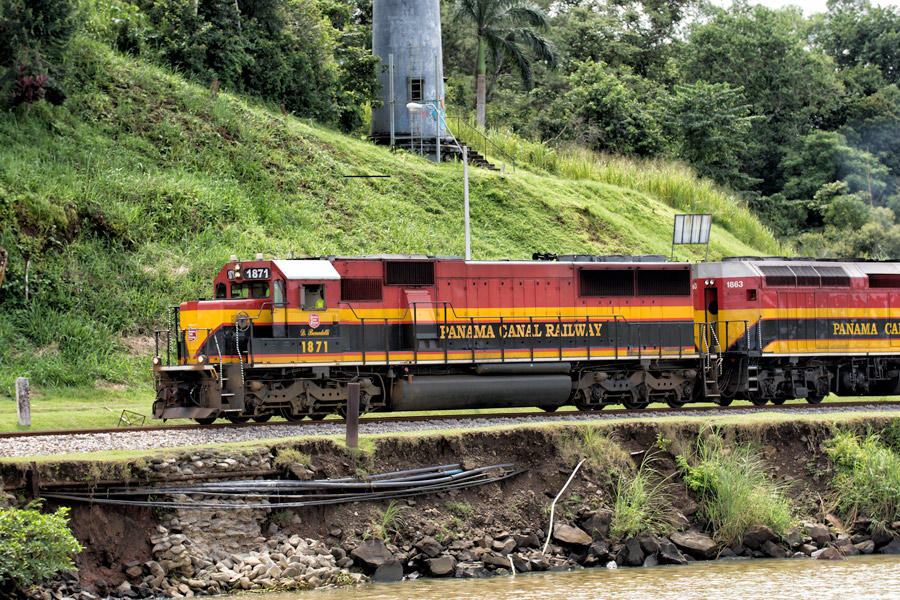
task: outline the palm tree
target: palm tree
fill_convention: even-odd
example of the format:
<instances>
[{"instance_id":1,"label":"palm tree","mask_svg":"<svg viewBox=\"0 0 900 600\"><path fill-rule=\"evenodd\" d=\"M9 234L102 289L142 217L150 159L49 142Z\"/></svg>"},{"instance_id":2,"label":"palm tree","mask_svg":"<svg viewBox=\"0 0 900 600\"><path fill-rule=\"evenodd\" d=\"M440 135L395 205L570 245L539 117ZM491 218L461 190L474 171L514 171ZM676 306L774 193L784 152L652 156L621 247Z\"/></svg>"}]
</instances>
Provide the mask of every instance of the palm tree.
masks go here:
<instances>
[{"instance_id":1,"label":"palm tree","mask_svg":"<svg viewBox=\"0 0 900 600\"><path fill-rule=\"evenodd\" d=\"M478 41L477 52L476 93L477 124L483 127L485 123L487 53L490 52L493 63L499 67L504 59L509 59L519 72L524 86L529 89L534 82L530 59L522 51L522 46L529 47L537 59L547 61L550 66L556 66L557 55L551 42L535 33L534 29L544 30L547 26L546 15L536 6L524 0L457 0L456 11L454 18L456 22L469 21L476 25Z\"/></svg>"}]
</instances>

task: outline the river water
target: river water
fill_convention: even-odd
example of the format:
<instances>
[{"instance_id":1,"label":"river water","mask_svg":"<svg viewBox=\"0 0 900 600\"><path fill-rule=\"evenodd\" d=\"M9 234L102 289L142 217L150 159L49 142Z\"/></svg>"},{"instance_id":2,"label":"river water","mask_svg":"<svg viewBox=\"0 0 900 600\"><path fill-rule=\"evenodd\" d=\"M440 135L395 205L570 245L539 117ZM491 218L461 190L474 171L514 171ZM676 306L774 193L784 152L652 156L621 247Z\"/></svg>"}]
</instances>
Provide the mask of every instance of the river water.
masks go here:
<instances>
[{"instance_id":1,"label":"river water","mask_svg":"<svg viewBox=\"0 0 900 600\"><path fill-rule=\"evenodd\" d=\"M820 561L805 559L783 560L737 560L693 563L683 566L667 566L610 570L599 568L567 572L521 574L513 577L497 577L473 580L445 579L424 579L394 583L365 584L356 588L328 589L262 595L263 600L526 600L556 599L579 600L708 600L787 599L791 600L900 599L900 557L867 556L850 558L843 561Z\"/></svg>"}]
</instances>

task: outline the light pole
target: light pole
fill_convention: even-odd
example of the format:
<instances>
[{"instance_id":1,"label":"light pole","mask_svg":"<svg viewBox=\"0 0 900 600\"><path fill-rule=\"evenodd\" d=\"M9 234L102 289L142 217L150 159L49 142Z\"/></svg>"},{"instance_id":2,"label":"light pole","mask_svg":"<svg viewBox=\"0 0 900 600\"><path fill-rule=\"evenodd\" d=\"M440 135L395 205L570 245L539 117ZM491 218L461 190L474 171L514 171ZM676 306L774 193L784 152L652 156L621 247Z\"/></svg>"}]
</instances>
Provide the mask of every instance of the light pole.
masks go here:
<instances>
[{"instance_id":1,"label":"light pole","mask_svg":"<svg viewBox=\"0 0 900 600\"><path fill-rule=\"evenodd\" d=\"M469 206L469 190L468 171L467 148L466 144L461 145L457 142L460 147L463 158L464 200L464 219L465 241L465 260L471 260L470 235ZM425 109L425 105L417 102L409 102L406 106L410 113L410 118L415 111L421 111ZM437 115L436 138L440 136L440 112L435 104L435 114ZM438 142L438 161L439 163L439 140Z\"/></svg>"}]
</instances>

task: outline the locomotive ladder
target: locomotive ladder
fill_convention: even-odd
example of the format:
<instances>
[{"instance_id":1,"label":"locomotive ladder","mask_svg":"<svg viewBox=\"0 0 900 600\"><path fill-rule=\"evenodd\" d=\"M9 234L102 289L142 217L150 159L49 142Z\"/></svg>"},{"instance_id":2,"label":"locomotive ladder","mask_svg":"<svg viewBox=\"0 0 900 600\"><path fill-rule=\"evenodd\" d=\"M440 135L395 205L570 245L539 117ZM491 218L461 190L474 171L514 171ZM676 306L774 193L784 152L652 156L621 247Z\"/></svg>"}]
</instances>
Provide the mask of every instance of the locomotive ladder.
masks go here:
<instances>
[{"instance_id":1,"label":"locomotive ladder","mask_svg":"<svg viewBox=\"0 0 900 600\"><path fill-rule=\"evenodd\" d=\"M702 365L704 384L704 395L708 398L717 398L721 396L721 392L718 384L719 366L721 359L721 350L714 328L708 323L704 323L702 327L703 334L702 339ZM707 331L712 337L716 349L715 356L713 356L711 341L707 338Z\"/></svg>"}]
</instances>

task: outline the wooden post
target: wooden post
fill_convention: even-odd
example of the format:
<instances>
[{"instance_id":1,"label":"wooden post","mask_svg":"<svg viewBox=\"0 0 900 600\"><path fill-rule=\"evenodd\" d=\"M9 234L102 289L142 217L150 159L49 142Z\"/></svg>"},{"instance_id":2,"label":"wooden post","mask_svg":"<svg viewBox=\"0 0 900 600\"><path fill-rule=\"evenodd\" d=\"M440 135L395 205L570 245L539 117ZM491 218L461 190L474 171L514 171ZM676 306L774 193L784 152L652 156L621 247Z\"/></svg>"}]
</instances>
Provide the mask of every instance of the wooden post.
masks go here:
<instances>
[{"instance_id":1,"label":"wooden post","mask_svg":"<svg viewBox=\"0 0 900 600\"><path fill-rule=\"evenodd\" d=\"M346 445L351 448L358 448L359 412L360 386L358 382L348 383L348 404L346 422Z\"/></svg>"},{"instance_id":2,"label":"wooden post","mask_svg":"<svg viewBox=\"0 0 900 600\"><path fill-rule=\"evenodd\" d=\"M18 377L15 384L16 390L18 424L21 426L31 426L30 403L30 396L29 383L28 378Z\"/></svg>"}]
</instances>

